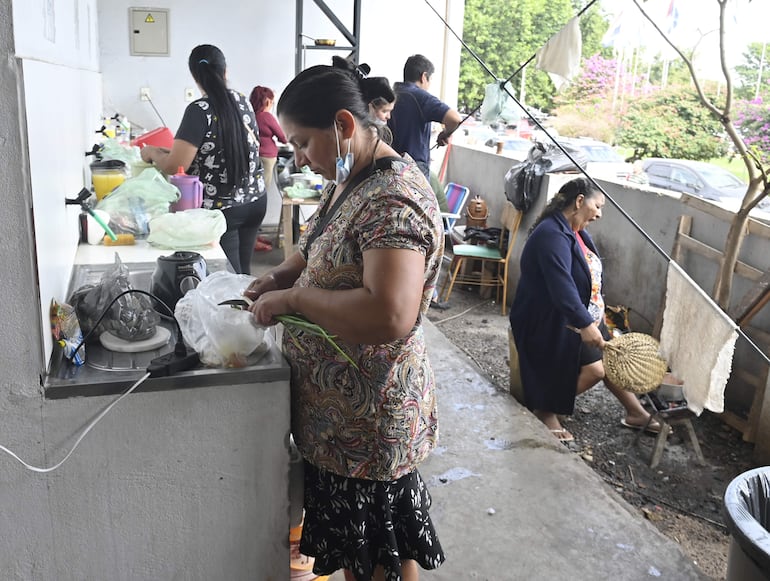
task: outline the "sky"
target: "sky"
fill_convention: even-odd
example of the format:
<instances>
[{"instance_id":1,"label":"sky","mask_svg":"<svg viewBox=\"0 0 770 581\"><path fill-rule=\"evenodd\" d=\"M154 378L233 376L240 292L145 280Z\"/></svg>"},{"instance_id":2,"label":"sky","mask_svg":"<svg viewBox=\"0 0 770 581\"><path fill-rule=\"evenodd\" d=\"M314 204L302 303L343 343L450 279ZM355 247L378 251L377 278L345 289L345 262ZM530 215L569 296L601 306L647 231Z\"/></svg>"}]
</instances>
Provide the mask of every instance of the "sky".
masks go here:
<instances>
[{"instance_id":1,"label":"sky","mask_svg":"<svg viewBox=\"0 0 770 581\"><path fill-rule=\"evenodd\" d=\"M704 78L722 79L718 49L719 7L716 0L648 0L644 2L640 1L640 5L685 53L697 46L695 64ZM730 0L728 3L726 37L728 65L733 66L741 62L741 56L749 42L770 42L770 0ZM662 40L660 36L648 23L631 0L602 0L602 6L613 18L610 25L610 40L615 40L617 47L642 45L650 55L662 52L670 58L675 58L675 54ZM612 38L612 30L621 30Z\"/></svg>"}]
</instances>

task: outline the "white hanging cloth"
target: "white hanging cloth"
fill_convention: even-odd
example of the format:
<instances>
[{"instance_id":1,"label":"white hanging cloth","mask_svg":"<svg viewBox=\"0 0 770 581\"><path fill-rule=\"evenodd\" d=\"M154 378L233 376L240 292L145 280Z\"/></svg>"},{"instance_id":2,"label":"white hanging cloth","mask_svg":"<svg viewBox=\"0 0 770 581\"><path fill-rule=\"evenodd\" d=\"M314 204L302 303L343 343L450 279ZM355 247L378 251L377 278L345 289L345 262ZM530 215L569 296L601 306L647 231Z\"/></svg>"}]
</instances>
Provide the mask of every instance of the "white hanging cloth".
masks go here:
<instances>
[{"instance_id":1,"label":"white hanging cloth","mask_svg":"<svg viewBox=\"0 0 770 581\"><path fill-rule=\"evenodd\" d=\"M660 341L660 354L666 360L674 375L683 381L684 394L689 409L699 416L705 408L718 414L724 411L724 390L731 371L735 345L738 335L737 326L695 282L672 259L668 268L666 297Z\"/></svg>"},{"instance_id":2,"label":"white hanging cloth","mask_svg":"<svg viewBox=\"0 0 770 581\"><path fill-rule=\"evenodd\" d=\"M579 19L576 15L560 31L550 38L544 46L536 53L536 67L547 72L558 91L567 86L572 79L579 73L582 48L582 38L579 23Z\"/></svg>"}]
</instances>

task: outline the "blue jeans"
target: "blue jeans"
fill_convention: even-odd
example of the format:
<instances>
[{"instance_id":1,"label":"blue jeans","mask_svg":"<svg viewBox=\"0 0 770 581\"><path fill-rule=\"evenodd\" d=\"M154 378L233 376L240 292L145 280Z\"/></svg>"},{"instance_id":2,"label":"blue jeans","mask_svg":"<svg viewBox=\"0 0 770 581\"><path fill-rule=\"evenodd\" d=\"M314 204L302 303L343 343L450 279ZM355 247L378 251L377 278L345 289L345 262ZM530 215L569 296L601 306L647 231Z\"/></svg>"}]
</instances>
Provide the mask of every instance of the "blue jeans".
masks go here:
<instances>
[{"instance_id":1,"label":"blue jeans","mask_svg":"<svg viewBox=\"0 0 770 581\"><path fill-rule=\"evenodd\" d=\"M265 215L267 207L267 195L263 195L256 201L227 208L223 210L227 225L227 229L220 239L220 244L235 273L240 274L251 274L250 265L258 232Z\"/></svg>"}]
</instances>

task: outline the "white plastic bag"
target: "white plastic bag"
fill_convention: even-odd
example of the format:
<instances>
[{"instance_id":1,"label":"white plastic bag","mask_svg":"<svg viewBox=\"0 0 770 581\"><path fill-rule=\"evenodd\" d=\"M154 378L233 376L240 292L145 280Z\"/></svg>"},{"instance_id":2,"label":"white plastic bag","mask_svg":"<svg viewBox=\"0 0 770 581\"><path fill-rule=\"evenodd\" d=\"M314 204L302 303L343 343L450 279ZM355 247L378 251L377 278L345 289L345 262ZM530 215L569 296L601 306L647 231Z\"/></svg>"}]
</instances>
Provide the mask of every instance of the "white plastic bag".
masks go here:
<instances>
[{"instance_id":1,"label":"white plastic bag","mask_svg":"<svg viewBox=\"0 0 770 581\"><path fill-rule=\"evenodd\" d=\"M257 326L250 312L219 305L224 300L240 298L255 277L223 271L217 271L203 279L197 287L187 292L177 303L175 310L175 317L179 323L186 344L197 352L204 364L213 367L243 367L255 364L274 344L271 333L267 329Z\"/></svg>"},{"instance_id":2,"label":"white plastic bag","mask_svg":"<svg viewBox=\"0 0 770 581\"><path fill-rule=\"evenodd\" d=\"M150 233L146 240L155 247L180 250L200 248L218 242L227 227L225 217L221 210L211 210L199 208L186 210L181 212L163 214L152 219L149 224Z\"/></svg>"}]
</instances>

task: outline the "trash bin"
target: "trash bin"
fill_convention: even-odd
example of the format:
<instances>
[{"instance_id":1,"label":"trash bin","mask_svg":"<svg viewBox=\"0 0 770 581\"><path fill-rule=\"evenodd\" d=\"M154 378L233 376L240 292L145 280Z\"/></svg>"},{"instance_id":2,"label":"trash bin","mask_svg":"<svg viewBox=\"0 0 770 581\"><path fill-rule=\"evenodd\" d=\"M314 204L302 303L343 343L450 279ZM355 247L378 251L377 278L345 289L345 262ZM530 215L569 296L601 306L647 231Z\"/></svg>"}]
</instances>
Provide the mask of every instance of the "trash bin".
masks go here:
<instances>
[{"instance_id":1,"label":"trash bin","mask_svg":"<svg viewBox=\"0 0 770 581\"><path fill-rule=\"evenodd\" d=\"M726 524L731 536L728 558L726 581L750 581L770 579L770 534L766 527L770 525L770 467L761 467L743 473L731 481L726 490L724 498L724 509Z\"/></svg>"}]
</instances>

